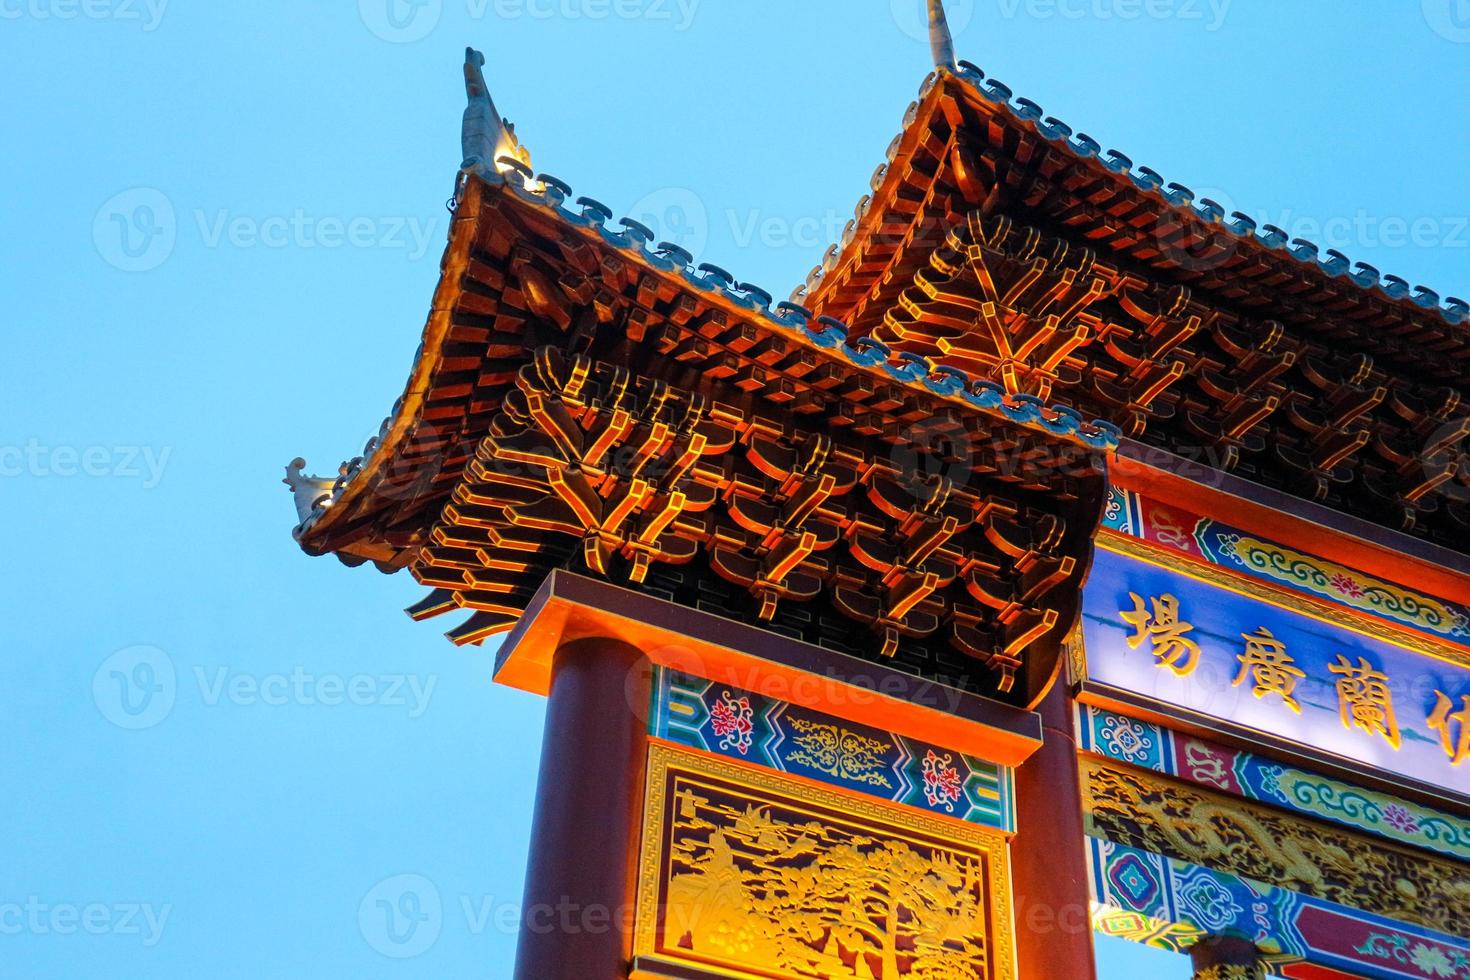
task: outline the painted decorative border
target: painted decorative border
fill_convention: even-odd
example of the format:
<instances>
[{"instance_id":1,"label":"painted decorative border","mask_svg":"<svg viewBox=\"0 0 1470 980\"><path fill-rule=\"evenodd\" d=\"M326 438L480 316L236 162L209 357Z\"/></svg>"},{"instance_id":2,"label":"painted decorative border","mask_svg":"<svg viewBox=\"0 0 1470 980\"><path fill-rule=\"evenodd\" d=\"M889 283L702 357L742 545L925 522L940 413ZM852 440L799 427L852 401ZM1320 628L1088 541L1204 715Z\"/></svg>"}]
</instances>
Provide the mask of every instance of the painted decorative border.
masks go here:
<instances>
[{"instance_id":1,"label":"painted decorative border","mask_svg":"<svg viewBox=\"0 0 1470 980\"><path fill-rule=\"evenodd\" d=\"M1260 802L1267 803L1397 842L1470 862L1470 821L1433 809L1244 752L1174 732L1162 726L1091 706L1077 705L1077 731L1080 750Z\"/></svg>"},{"instance_id":2,"label":"painted decorative border","mask_svg":"<svg viewBox=\"0 0 1470 980\"><path fill-rule=\"evenodd\" d=\"M1218 872L1104 840L1089 839L1094 928L1102 933L1181 953L1205 934L1240 933L1258 944L1274 972L1288 972L1291 964L1308 962L1376 980L1470 980L1470 946L1458 940L1226 873Z\"/></svg>"},{"instance_id":3,"label":"painted decorative border","mask_svg":"<svg viewBox=\"0 0 1470 980\"><path fill-rule=\"evenodd\" d=\"M672 856L669 847L673 805L681 804L681 791L708 784L725 793L748 794L753 814L760 811L762 804L809 813L814 831L839 821L849 829L862 828L874 839L886 839L982 862L986 915L985 927L989 953L985 980L1015 980L1016 974L1008 843L1002 834L921 813L911 808L850 795L825 792L805 782L754 765L735 763L657 743L650 747L637 894L633 976L648 975L643 969L680 960L679 950L664 943L662 919L665 899L664 877ZM700 962L700 972L740 980L773 974Z\"/></svg>"},{"instance_id":4,"label":"painted decorative border","mask_svg":"<svg viewBox=\"0 0 1470 980\"><path fill-rule=\"evenodd\" d=\"M1012 834L1015 830L1012 770L949 749L829 716L799 706L674 671L658 669L649 732L657 738L721 756L804 777L928 812Z\"/></svg>"},{"instance_id":5,"label":"painted decorative border","mask_svg":"<svg viewBox=\"0 0 1470 980\"><path fill-rule=\"evenodd\" d=\"M1204 562L1234 571L1375 617L1400 627L1470 646L1470 609L1404 588L1310 554L1303 553L1210 518L1159 503L1135 491L1112 486L1105 509L1103 526L1120 534L1138 538Z\"/></svg>"},{"instance_id":6,"label":"painted decorative border","mask_svg":"<svg viewBox=\"0 0 1470 980\"><path fill-rule=\"evenodd\" d=\"M1320 902L1348 907L1441 936L1461 935L1470 916L1470 885L1466 863L1384 844L1374 838L1205 789L1130 766L1124 767L1087 755L1079 757L1086 835L1253 880L1266 882Z\"/></svg>"}]
</instances>

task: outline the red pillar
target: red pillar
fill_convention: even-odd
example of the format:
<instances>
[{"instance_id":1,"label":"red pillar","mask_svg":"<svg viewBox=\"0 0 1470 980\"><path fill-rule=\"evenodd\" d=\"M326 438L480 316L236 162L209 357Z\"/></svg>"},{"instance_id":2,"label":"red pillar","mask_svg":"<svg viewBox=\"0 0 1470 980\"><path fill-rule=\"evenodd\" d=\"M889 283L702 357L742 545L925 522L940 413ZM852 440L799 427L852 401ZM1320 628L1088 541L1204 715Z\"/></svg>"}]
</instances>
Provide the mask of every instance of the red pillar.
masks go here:
<instances>
[{"instance_id":1,"label":"red pillar","mask_svg":"<svg viewBox=\"0 0 1470 980\"><path fill-rule=\"evenodd\" d=\"M1011 848L1019 976L1023 980L1093 980L1096 976L1093 950L1085 834L1072 715L1072 700L1064 680L1059 680L1039 707L1043 723L1043 748L1020 766L1015 777L1018 831Z\"/></svg>"},{"instance_id":2,"label":"red pillar","mask_svg":"<svg viewBox=\"0 0 1470 980\"><path fill-rule=\"evenodd\" d=\"M517 980L612 980L626 978L630 957L642 785L647 751L646 718L652 668L637 648L611 639L583 639L563 645L556 651L547 709L521 927L514 976Z\"/></svg>"}]
</instances>

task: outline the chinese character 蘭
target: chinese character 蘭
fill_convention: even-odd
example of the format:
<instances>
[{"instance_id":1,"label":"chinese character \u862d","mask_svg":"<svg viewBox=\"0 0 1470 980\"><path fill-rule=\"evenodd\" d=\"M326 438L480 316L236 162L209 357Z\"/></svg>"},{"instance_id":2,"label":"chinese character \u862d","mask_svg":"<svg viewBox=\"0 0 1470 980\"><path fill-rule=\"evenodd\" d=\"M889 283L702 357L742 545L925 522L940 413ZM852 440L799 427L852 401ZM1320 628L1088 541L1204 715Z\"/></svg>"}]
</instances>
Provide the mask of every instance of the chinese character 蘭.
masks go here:
<instances>
[{"instance_id":1,"label":"chinese character \u862d","mask_svg":"<svg viewBox=\"0 0 1470 980\"><path fill-rule=\"evenodd\" d=\"M1452 715L1453 701L1449 696L1436 690L1437 700L1437 707L1428 720L1428 727L1432 730L1440 733L1443 747L1452 764L1457 766L1470 756L1470 696L1462 696L1463 708ZM1458 729L1458 738L1454 735Z\"/></svg>"},{"instance_id":2,"label":"chinese character \u862d","mask_svg":"<svg viewBox=\"0 0 1470 980\"><path fill-rule=\"evenodd\" d=\"M1193 624L1179 620L1179 600L1169 593L1151 598L1152 612L1147 611L1143 598L1130 591L1130 597L1135 609L1119 611L1123 620L1137 629L1136 635L1128 637L1129 648L1137 649L1146 638L1151 641L1154 655L1158 658L1158 666L1167 666L1179 676L1186 676L1192 673L1198 663L1200 652L1199 644L1183 635L1194 630Z\"/></svg>"},{"instance_id":3,"label":"chinese character \u862d","mask_svg":"<svg viewBox=\"0 0 1470 980\"><path fill-rule=\"evenodd\" d=\"M1375 669L1365 657L1360 657L1356 667L1343 654L1338 654L1337 663L1329 665L1329 670L1340 677L1336 685L1340 706L1340 717L1344 727L1350 729L1356 727L1371 735L1382 735L1396 751L1401 746L1401 735L1397 723L1387 675Z\"/></svg>"},{"instance_id":4,"label":"chinese character \u862d","mask_svg":"<svg viewBox=\"0 0 1470 980\"><path fill-rule=\"evenodd\" d=\"M1233 685L1239 687L1249 675L1253 677L1255 698L1260 699L1269 694L1279 694L1286 705L1296 713L1301 714L1300 706L1293 696L1297 683L1306 676L1305 672L1295 666L1295 660L1287 653L1285 644L1274 637L1270 630L1260 627L1255 634L1241 634L1246 643L1245 652L1238 657L1242 667Z\"/></svg>"}]
</instances>

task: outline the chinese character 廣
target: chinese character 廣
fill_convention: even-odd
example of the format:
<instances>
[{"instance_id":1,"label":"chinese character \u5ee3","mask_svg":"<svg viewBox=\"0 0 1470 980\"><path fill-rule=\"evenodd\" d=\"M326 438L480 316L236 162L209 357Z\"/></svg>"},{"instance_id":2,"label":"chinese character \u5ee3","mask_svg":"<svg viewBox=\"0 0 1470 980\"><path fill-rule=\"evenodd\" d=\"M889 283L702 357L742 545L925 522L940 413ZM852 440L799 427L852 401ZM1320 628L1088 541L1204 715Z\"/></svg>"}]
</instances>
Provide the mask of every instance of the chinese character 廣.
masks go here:
<instances>
[{"instance_id":1,"label":"chinese character \u5ee3","mask_svg":"<svg viewBox=\"0 0 1470 980\"><path fill-rule=\"evenodd\" d=\"M1337 663L1329 665L1329 670L1340 677L1336 685L1340 707L1340 717L1344 727L1350 729L1356 727L1371 735L1382 735L1396 751L1401 746L1401 735L1397 723L1387 675L1375 669L1366 658L1360 656L1358 665L1354 666L1344 655L1338 654Z\"/></svg>"},{"instance_id":2,"label":"chinese character \u5ee3","mask_svg":"<svg viewBox=\"0 0 1470 980\"><path fill-rule=\"evenodd\" d=\"M1440 733L1443 746L1453 765L1457 766L1470 756L1470 696L1462 696L1463 708L1452 715L1453 700L1442 692L1436 691L1437 705L1435 710L1428 720L1428 727L1432 730ZM1454 735L1458 726L1458 740Z\"/></svg>"},{"instance_id":3,"label":"chinese character \u5ee3","mask_svg":"<svg viewBox=\"0 0 1470 980\"><path fill-rule=\"evenodd\" d=\"M1269 694L1279 694L1286 705L1297 714L1301 713L1300 706L1293 696L1297 683L1306 676L1305 672L1295 666L1295 660L1287 653L1285 644L1274 637L1270 630L1262 627L1254 634L1241 634L1246 643L1245 652L1238 657L1242 665L1233 686L1240 686L1250 674L1254 683L1254 695L1258 700Z\"/></svg>"},{"instance_id":4,"label":"chinese character \u5ee3","mask_svg":"<svg viewBox=\"0 0 1470 980\"><path fill-rule=\"evenodd\" d=\"M1129 593L1135 609L1119 611L1123 621L1137 628L1136 634L1128 638L1129 648L1136 649L1147 639L1151 640L1154 655L1158 658L1158 666L1167 666L1179 676L1189 676L1198 664L1200 649L1197 643L1184 635L1194 629L1193 624L1179 620L1179 600L1168 593L1151 598L1152 613L1148 612L1143 599L1135 593Z\"/></svg>"}]
</instances>

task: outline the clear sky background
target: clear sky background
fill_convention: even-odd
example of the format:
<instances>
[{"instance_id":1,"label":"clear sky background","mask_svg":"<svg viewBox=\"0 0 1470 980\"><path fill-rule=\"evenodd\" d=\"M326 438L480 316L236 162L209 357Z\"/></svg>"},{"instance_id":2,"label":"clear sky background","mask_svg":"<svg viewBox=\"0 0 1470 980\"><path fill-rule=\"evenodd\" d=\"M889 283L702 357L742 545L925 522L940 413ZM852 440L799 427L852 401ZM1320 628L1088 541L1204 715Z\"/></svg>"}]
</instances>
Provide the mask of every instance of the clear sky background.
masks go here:
<instances>
[{"instance_id":1,"label":"clear sky background","mask_svg":"<svg viewBox=\"0 0 1470 980\"><path fill-rule=\"evenodd\" d=\"M403 387L435 283L459 152L463 46L483 47L494 95L544 169L783 297L845 223L929 66L918 0L349 0L0 0L0 324L0 495L6 551L0 590L0 976L33 978L499 978L509 975L541 727L539 701L490 683L491 650L459 651L399 611L422 595L413 581L298 553L282 466L299 453L320 473L359 452ZM1470 290L1470 185L1466 173L1470 0L954 0L958 52L1080 130L1218 201L1453 296ZM1104 979L1186 976L1183 961L1119 942L1100 943Z\"/></svg>"}]
</instances>

